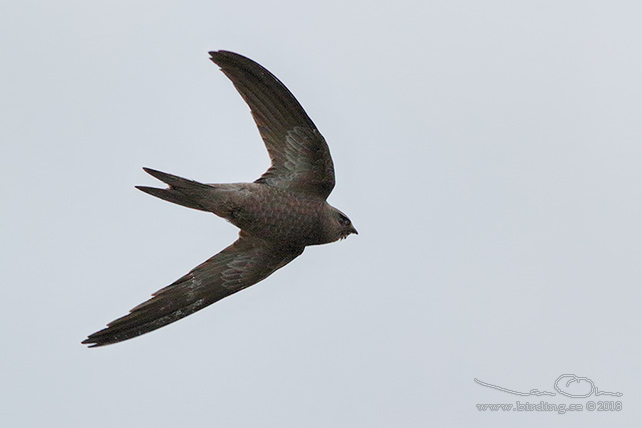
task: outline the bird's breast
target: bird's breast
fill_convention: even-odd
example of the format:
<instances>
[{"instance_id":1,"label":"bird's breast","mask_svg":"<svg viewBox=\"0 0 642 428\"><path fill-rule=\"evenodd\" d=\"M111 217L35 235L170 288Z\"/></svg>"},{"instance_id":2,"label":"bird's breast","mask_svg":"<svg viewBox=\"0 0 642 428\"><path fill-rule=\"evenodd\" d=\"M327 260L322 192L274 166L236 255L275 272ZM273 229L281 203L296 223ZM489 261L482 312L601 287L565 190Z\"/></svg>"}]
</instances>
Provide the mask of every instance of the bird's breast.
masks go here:
<instances>
[{"instance_id":1,"label":"bird's breast","mask_svg":"<svg viewBox=\"0 0 642 428\"><path fill-rule=\"evenodd\" d=\"M312 198L267 185L252 183L241 192L237 192L238 200L231 207L228 220L244 231L264 238L290 244L305 245L312 245L324 243L323 215L327 205L325 201L317 198Z\"/></svg>"}]
</instances>

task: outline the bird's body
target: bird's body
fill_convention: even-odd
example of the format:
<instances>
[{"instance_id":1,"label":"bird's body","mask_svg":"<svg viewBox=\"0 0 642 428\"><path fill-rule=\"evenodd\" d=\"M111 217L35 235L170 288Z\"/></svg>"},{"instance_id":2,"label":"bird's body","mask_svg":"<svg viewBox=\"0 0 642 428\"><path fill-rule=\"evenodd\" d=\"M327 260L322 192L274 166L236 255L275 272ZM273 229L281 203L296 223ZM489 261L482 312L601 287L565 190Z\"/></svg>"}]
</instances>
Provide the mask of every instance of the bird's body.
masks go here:
<instances>
[{"instance_id":1,"label":"bird's body","mask_svg":"<svg viewBox=\"0 0 642 428\"><path fill-rule=\"evenodd\" d=\"M308 246L328 243L337 239L325 230L333 211L332 207L323 200L260 184L251 183L244 186L232 197L231 210L220 216L225 218L242 230L254 236L277 242L287 242L292 245ZM266 209L266 205L274 208Z\"/></svg>"},{"instance_id":2,"label":"bird's body","mask_svg":"<svg viewBox=\"0 0 642 428\"><path fill-rule=\"evenodd\" d=\"M138 188L157 197L189 207L211 212L227 220L250 235L277 242L287 242L291 245L305 246L329 243L340 238L332 235L332 231L327 229L326 225L331 225L332 216L337 210L328 204L324 199L260 183L201 184L147 168L144 170L173 186L169 189L160 189L138 186ZM185 202L171 200L171 195L182 195ZM193 207L194 203L198 203L198 207Z\"/></svg>"},{"instance_id":3,"label":"bird's body","mask_svg":"<svg viewBox=\"0 0 642 428\"><path fill-rule=\"evenodd\" d=\"M147 193L170 202L203 211L211 212L229 221L241 230L237 241L170 285L154 293L152 298L131 310L129 314L112 322L104 329L89 336L83 343L98 346L119 342L157 329L193 313L227 296L259 282L300 255L306 246L334 242L356 232L349 219L341 212L327 203L326 199L334 187L334 169L327 144L296 99L278 79L258 64L240 55L224 51L210 52L212 59L231 80L249 106L272 160L272 165L265 174L253 183L205 184L146 168L146 172L167 184L169 188L136 187Z\"/></svg>"}]
</instances>

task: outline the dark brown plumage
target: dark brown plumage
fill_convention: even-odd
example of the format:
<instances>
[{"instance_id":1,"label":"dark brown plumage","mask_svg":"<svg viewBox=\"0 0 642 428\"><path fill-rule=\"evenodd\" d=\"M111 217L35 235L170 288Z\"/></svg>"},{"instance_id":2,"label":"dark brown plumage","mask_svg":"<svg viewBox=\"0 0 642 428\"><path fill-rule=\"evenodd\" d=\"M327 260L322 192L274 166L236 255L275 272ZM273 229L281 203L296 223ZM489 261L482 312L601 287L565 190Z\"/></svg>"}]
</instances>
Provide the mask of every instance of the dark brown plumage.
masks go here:
<instances>
[{"instance_id":1,"label":"dark brown plumage","mask_svg":"<svg viewBox=\"0 0 642 428\"><path fill-rule=\"evenodd\" d=\"M335 184L333 163L326 142L294 96L275 76L254 61L232 52L210 52L211 58L230 79L249 106L272 161L270 168L254 183L205 184L146 168L146 172L168 185L168 188L136 187L144 192L173 203L215 214L226 219L241 229L238 240L170 285L154 293L152 298L132 309L129 314L108 324L106 328L91 335L82 343L95 347L123 341L157 329L193 313L215 302L262 280L300 255L306 246L333 242L357 232L348 218L325 201Z\"/></svg>"}]
</instances>

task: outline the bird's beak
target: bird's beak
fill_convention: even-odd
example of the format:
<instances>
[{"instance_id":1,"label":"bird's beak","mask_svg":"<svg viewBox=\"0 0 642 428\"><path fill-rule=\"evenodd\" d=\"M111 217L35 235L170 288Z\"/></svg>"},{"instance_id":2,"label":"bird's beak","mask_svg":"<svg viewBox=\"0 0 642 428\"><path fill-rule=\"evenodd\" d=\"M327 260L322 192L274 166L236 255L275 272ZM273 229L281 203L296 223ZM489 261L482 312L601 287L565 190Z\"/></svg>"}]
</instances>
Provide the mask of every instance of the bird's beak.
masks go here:
<instances>
[{"instance_id":1,"label":"bird's beak","mask_svg":"<svg viewBox=\"0 0 642 428\"><path fill-rule=\"evenodd\" d=\"M355 229L353 225L350 230L350 233L354 233L354 234L358 235L358 233L356 229Z\"/></svg>"}]
</instances>

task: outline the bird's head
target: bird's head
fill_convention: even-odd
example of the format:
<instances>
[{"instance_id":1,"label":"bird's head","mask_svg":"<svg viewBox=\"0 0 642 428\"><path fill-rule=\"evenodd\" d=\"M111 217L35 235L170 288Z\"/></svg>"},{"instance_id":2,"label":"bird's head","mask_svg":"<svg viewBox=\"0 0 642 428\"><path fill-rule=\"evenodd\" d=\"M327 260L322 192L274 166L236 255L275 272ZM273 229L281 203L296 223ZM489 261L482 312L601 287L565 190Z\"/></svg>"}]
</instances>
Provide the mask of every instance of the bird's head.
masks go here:
<instances>
[{"instance_id":1,"label":"bird's head","mask_svg":"<svg viewBox=\"0 0 642 428\"><path fill-rule=\"evenodd\" d=\"M350 220L346 215L334 207L331 214L331 235L334 241L344 239L348 236L353 233L358 234L357 230L355 229Z\"/></svg>"}]
</instances>

